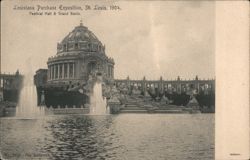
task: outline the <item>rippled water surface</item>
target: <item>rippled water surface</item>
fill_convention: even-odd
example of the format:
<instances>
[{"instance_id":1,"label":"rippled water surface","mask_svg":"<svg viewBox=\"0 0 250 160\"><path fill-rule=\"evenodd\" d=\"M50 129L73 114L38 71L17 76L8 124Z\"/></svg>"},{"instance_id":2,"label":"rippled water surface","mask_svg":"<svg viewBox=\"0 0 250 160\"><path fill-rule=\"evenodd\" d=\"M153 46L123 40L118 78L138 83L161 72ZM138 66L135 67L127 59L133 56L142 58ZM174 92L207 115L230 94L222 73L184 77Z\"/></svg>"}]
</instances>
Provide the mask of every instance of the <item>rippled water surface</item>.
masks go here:
<instances>
[{"instance_id":1,"label":"rippled water surface","mask_svg":"<svg viewBox=\"0 0 250 160\"><path fill-rule=\"evenodd\" d=\"M97 116L76 115L56 116L46 116L42 118L32 119L0 118L0 147L2 156L7 159L86 159L140 160L189 160L206 160L214 159L214 114L121 114L117 115Z\"/></svg>"}]
</instances>

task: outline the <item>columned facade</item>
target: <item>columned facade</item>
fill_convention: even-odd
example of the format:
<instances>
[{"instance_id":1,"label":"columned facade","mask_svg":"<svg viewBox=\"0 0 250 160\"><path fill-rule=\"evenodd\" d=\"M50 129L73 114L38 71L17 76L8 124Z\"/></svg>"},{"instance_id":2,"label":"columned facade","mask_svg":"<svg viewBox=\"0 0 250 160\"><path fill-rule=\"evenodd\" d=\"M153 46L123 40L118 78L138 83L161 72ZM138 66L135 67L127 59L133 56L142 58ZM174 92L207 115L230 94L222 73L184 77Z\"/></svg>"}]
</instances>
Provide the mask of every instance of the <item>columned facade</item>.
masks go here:
<instances>
[{"instance_id":1,"label":"columned facade","mask_svg":"<svg viewBox=\"0 0 250 160\"><path fill-rule=\"evenodd\" d=\"M76 78L76 73L75 75L76 70L76 66L75 63L71 62L65 62L61 63L55 64L50 64L48 67L48 81L64 79L72 79Z\"/></svg>"},{"instance_id":2,"label":"columned facade","mask_svg":"<svg viewBox=\"0 0 250 160\"><path fill-rule=\"evenodd\" d=\"M64 106L73 107L74 105L78 107L85 104L85 103L89 103L89 98L87 94L80 92L80 88L82 89L88 84L89 80L101 75L102 77L103 83L110 84L114 84L114 60L106 55L105 51L105 47L92 32L86 27L81 24L75 27L60 43L57 43L57 51L56 55L49 57L47 63L48 68L47 77L47 81L44 88L45 92L45 100L46 105L55 107L59 105ZM38 92L41 96L42 91Z\"/></svg>"}]
</instances>

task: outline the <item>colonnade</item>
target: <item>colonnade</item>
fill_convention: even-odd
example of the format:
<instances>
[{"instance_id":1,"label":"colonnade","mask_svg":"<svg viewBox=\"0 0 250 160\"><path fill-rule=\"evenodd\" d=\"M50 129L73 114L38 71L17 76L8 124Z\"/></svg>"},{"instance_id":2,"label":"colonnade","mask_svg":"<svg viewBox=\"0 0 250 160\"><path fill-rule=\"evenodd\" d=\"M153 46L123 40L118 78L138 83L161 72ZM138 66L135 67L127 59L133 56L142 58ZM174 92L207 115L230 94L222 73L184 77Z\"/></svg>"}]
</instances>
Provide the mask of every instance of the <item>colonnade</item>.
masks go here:
<instances>
[{"instance_id":1,"label":"colonnade","mask_svg":"<svg viewBox=\"0 0 250 160\"><path fill-rule=\"evenodd\" d=\"M215 81L213 80L187 80L165 81L161 79L159 80L154 80L156 81L149 80L149 81L144 79L142 80L134 80L126 79L124 80L115 80L116 85L118 88L122 87L128 87L128 89L133 89L131 88L137 87L139 90L144 91L148 88L155 89L157 88L160 91L175 92L180 93L184 93L190 90L191 88L191 90L195 89L197 93L201 92L202 91L206 93L207 92L214 92L215 90Z\"/></svg>"},{"instance_id":2,"label":"colonnade","mask_svg":"<svg viewBox=\"0 0 250 160\"><path fill-rule=\"evenodd\" d=\"M75 78L76 74L75 75L75 70L76 66L74 62L67 62L69 63L64 63L52 64L48 66L48 80L64 79Z\"/></svg>"}]
</instances>

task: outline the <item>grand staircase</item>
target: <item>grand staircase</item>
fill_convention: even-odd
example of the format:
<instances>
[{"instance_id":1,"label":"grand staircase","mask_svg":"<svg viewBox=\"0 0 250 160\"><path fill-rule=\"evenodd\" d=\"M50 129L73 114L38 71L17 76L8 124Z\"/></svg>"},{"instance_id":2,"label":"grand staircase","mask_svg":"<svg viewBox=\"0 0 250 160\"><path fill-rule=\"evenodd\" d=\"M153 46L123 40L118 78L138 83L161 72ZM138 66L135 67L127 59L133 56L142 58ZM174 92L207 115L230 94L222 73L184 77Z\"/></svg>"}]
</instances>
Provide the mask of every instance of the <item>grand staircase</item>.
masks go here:
<instances>
[{"instance_id":1,"label":"grand staircase","mask_svg":"<svg viewBox=\"0 0 250 160\"><path fill-rule=\"evenodd\" d=\"M120 113L147 113L147 109L143 106L138 103L139 102L134 99L131 99L125 103L125 107L120 110Z\"/></svg>"},{"instance_id":2,"label":"grand staircase","mask_svg":"<svg viewBox=\"0 0 250 160\"><path fill-rule=\"evenodd\" d=\"M140 107L133 105L128 105L130 106L126 106L120 110L120 113L148 113L147 109L144 107Z\"/></svg>"},{"instance_id":3,"label":"grand staircase","mask_svg":"<svg viewBox=\"0 0 250 160\"><path fill-rule=\"evenodd\" d=\"M120 113L187 113L190 111L183 109L185 108L181 106L171 105L164 104L164 105L151 104L147 104L142 102L138 102L137 100L133 99L129 99L125 104L123 108L121 108Z\"/></svg>"}]
</instances>

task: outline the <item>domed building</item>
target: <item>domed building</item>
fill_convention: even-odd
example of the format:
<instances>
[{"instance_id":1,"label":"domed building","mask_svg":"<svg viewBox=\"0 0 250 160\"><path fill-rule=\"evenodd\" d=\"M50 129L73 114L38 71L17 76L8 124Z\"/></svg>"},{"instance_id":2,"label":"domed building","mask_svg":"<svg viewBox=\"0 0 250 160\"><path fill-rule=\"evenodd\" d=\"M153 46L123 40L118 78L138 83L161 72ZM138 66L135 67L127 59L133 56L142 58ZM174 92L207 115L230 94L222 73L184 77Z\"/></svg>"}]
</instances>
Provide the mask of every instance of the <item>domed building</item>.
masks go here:
<instances>
[{"instance_id":1,"label":"domed building","mask_svg":"<svg viewBox=\"0 0 250 160\"><path fill-rule=\"evenodd\" d=\"M108 80L113 79L114 75L114 61L112 58L108 58L105 53L105 47L91 31L81 23L80 25L74 28L74 30L67 35L61 42L57 44L57 54L54 56L49 58L47 63L48 65L48 83L68 82L70 81L73 83L87 81L90 74L98 73L102 73L103 79Z\"/></svg>"},{"instance_id":2,"label":"domed building","mask_svg":"<svg viewBox=\"0 0 250 160\"><path fill-rule=\"evenodd\" d=\"M85 26L84 26L81 21L80 25L75 27L61 42L57 44L57 51L56 55L49 58L47 62L48 69L41 69L37 71L34 77L38 95L38 104L44 103L48 106L52 106L55 107L59 105L62 106L78 106L88 103L88 96L89 95L85 94L84 88L87 84L90 77L94 77L97 75L101 75L104 83L108 84L114 81L114 60L108 57L105 53L105 47L99 39ZM40 98L44 95L45 102L43 102L43 98Z\"/></svg>"}]
</instances>

